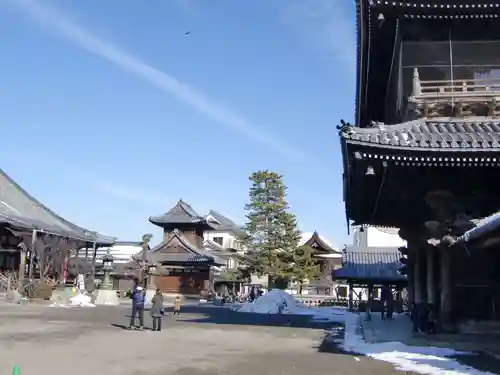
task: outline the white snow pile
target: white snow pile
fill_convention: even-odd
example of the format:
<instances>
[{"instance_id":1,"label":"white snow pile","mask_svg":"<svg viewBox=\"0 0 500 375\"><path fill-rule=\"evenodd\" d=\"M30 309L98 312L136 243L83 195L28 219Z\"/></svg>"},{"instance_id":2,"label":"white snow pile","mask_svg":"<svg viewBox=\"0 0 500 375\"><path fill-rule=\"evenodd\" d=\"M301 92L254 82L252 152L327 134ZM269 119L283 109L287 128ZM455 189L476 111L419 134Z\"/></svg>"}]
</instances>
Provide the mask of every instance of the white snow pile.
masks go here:
<instances>
[{"instance_id":1,"label":"white snow pile","mask_svg":"<svg viewBox=\"0 0 500 375\"><path fill-rule=\"evenodd\" d=\"M64 308L73 307L95 307L96 305L91 302L91 297L85 294L80 293L74 296L75 297L70 298L69 303L63 304L54 302L54 303L49 306L51 307L66 307Z\"/></svg>"},{"instance_id":2,"label":"white snow pile","mask_svg":"<svg viewBox=\"0 0 500 375\"><path fill-rule=\"evenodd\" d=\"M95 307L96 305L91 302L91 297L85 294L77 294L77 295L71 298L70 299L70 304L71 306L88 307Z\"/></svg>"},{"instance_id":3,"label":"white snow pile","mask_svg":"<svg viewBox=\"0 0 500 375\"><path fill-rule=\"evenodd\" d=\"M408 372L413 372L430 375L495 375L491 373L478 370L460 363L452 357L457 355L470 354L470 353L459 352L452 349L433 347L419 347L409 346L399 342L368 343L364 341L359 328L360 324L360 316L352 313L346 313L345 318L345 331L344 342L342 346L345 351L361 354L377 360L388 362L394 365L397 370Z\"/></svg>"},{"instance_id":4,"label":"white snow pile","mask_svg":"<svg viewBox=\"0 0 500 375\"><path fill-rule=\"evenodd\" d=\"M336 308L322 307L314 308L306 306L303 302L296 300L292 295L282 290L274 289L259 297L251 303L245 303L234 308L235 311L248 313L267 314L282 314L305 315L310 315L314 320L327 321L334 321L343 322L344 318L345 310Z\"/></svg>"},{"instance_id":5,"label":"white snow pile","mask_svg":"<svg viewBox=\"0 0 500 375\"><path fill-rule=\"evenodd\" d=\"M240 312L266 314L270 314L293 313L297 310L307 307L301 302L296 300L289 294L281 290L274 289L263 295L257 298L251 303L245 303L237 310Z\"/></svg>"}]
</instances>

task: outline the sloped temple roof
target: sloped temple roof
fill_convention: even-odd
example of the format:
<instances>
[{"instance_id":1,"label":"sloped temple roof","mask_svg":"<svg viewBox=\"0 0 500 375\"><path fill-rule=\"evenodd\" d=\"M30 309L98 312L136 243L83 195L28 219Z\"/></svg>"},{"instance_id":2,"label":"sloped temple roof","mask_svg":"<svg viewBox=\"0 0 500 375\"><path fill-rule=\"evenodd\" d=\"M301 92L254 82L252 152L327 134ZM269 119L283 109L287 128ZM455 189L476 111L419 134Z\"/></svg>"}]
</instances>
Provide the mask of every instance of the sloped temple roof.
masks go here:
<instances>
[{"instance_id":1,"label":"sloped temple roof","mask_svg":"<svg viewBox=\"0 0 500 375\"><path fill-rule=\"evenodd\" d=\"M428 121L424 119L393 125L378 125L372 128L346 127L340 133L341 137L349 144L357 144L369 146L399 149L422 149L430 151L462 151L495 150L500 149L500 121L479 120L459 121Z\"/></svg>"},{"instance_id":2,"label":"sloped temple roof","mask_svg":"<svg viewBox=\"0 0 500 375\"><path fill-rule=\"evenodd\" d=\"M215 230L222 231L231 231L241 236L246 235L243 229L230 219L226 217L218 212L213 210L210 210L207 216L209 223L213 226ZM211 217L215 221L210 220Z\"/></svg>"},{"instance_id":3,"label":"sloped temple roof","mask_svg":"<svg viewBox=\"0 0 500 375\"><path fill-rule=\"evenodd\" d=\"M165 241L156 246L150 250L148 255L151 261L158 263L202 263L225 264L225 261L210 252L200 248L193 244L180 230L174 230ZM184 252L173 252L164 251L170 247L177 247L179 246L184 249ZM142 251L133 257L137 259L142 258Z\"/></svg>"},{"instance_id":4,"label":"sloped temple roof","mask_svg":"<svg viewBox=\"0 0 500 375\"><path fill-rule=\"evenodd\" d=\"M399 251L389 248L386 249L370 248L355 250L347 248L343 255L342 264L342 268L333 271L333 279L344 279L356 281L375 281L404 282L406 278L397 271L402 265L399 259L403 256Z\"/></svg>"},{"instance_id":5,"label":"sloped temple roof","mask_svg":"<svg viewBox=\"0 0 500 375\"><path fill-rule=\"evenodd\" d=\"M321 249L329 253L340 253L337 248L333 245L327 240L318 234L317 230L312 233L302 233L301 238L298 245L306 245Z\"/></svg>"},{"instance_id":6,"label":"sloped temple roof","mask_svg":"<svg viewBox=\"0 0 500 375\"><path fill-rule=\"evenodd\" d=\"M80 227L64 219L39 202L7 175L4 171L0 169L0 222L16 228L29 229L35 229L52 233L63 236L90 242L94 242L102 244L111 244L115 242L113 238L104 236Z\"/></svg>"},{"instance_id":7,"label":"sloped temple roof","mask_svg":"<svg viewBox=\"0 0 500 375\"><path fill-rule=\"evenodd\" d=\"M149 221L152 223L159 226L171 224L198 224L206 223L205 218L197 213L190 205L181 199L173 207L163 215L149 217Z\"/></svg>"}]
</instances>

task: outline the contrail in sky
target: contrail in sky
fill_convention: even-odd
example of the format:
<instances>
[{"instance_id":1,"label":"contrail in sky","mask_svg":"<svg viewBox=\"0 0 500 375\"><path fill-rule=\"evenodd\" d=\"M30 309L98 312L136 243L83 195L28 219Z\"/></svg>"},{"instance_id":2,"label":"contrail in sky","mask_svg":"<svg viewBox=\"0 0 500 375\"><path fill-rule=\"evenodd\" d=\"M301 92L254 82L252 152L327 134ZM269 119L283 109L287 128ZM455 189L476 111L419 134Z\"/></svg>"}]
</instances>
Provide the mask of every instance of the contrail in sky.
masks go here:
<instances>
[{"instance_id":1,"label":"contrail in sky","mask_svg":"<svg viewBox=\"0 0 500 375\"><path fill-rule=\"evenodd\" d=\"M236 132L277 152L290 159L299 160L309 158L302 151L289 145L256 126L243 117L220 104L215 102L192 87L185 83L181 82L174 77L151 66L137 57L122 50L74 22L70 18L60 11L46 6L35 0L7 0L11 7L18 10L38 23L74 45L84 49L91 53L112 63L124 70L134 74L158 88L184 102L208 118Z\"/></svg>"}]
</instances>

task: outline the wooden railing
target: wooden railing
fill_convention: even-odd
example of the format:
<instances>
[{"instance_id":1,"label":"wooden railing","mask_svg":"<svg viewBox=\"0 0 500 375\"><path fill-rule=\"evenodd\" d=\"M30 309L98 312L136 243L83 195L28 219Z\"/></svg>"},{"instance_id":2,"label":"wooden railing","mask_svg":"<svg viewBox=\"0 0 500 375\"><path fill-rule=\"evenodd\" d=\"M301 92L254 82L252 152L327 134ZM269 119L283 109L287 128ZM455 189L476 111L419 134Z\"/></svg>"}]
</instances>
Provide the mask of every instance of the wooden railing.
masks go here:
<instances>
[{"instance_id":1,"label":"wooden railing","mask_svg":"<svg viewBox=\"0 0 500 375\"><path fill-rule=\"evenodd\" d=\"M421 81L417 68L414 72L412 92L408 100L410 110L415 111L422 116L427 117L456 116L460 117L473 116L500 116L500 79L467 79L457 80Z\"/></svg>"},{"instance_id":2,"label":"wooden railing","mask_svg":"<svg viewBox=\"0 0 500 375\"><path fill-rule=\"evenodd\" d=\"M420 81L421 93L412 93L412 97L414 100L437 99L445 99L454 98L467 99L471 100L475 98L485 98L500 97L500 79L496 79L494 80L479 80L431 81Z\"/></svg>"}]
</instances>

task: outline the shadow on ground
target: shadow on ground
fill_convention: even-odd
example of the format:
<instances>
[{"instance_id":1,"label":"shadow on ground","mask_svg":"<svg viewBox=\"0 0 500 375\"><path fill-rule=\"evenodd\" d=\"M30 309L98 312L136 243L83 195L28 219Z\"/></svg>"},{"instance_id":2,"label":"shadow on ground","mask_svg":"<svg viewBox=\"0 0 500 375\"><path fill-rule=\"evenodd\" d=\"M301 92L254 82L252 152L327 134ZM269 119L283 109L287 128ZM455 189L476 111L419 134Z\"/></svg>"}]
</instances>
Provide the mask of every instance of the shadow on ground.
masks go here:
<instances>
[{"instance_id":1,"label":"shadow on ground","mask_svg":"<svg viewBox=\"0 0 500 375\"><path fill-rule=\"evenodd\" d=\"M330 329L339 325L338 323L314 320L311 316L305 315L281 314L261 314L240 312L234 311L227 307L223 307L210 305L183 306L181 310L181 314L177 319L185 322L229 325L271 326L319 329ZM173 311L171 307L165 311L170 315Z\"/></svg>"},{"instance_id":2,"label":"shadow on ground","mask_svg":"<svg viewBox=\"0 0 500 375\"><path fill-rule=\"evenodd\" d=\"M462 364L469 366L473 368L481 371L488 372L496 374L500 374L500 359L486 353L476 353L478 354L466 355L460 355L452 357Z\"/></svg>"}]
</instances>

